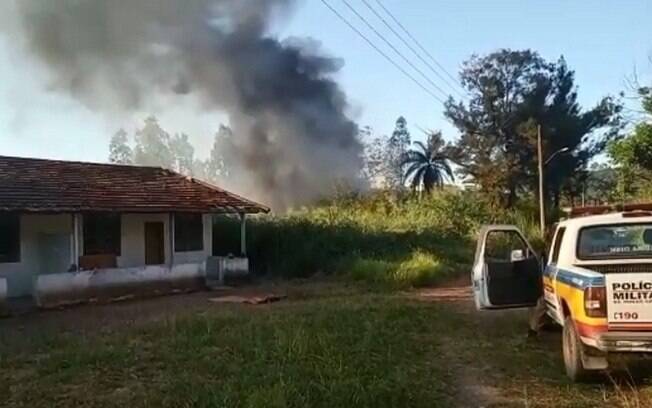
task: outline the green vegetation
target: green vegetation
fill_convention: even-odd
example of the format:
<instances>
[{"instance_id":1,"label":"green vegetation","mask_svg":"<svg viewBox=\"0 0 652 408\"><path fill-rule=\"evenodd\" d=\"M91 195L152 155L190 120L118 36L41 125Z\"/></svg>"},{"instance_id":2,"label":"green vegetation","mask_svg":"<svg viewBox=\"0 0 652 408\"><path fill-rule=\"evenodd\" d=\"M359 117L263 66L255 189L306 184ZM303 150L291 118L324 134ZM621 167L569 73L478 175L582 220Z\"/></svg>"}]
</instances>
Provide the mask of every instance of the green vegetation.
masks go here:
<instances>
[{"instance_id":1,"label":"green vegetation","mask_svg":"<svg viewBox=\"0 0 652 408\"><path fill-rule=\"evenodd\" d=\"M248 252L255 272L259 275L286 277L308 277L317 274L337 274L349 276L354 279L400 287L432 285L457 276L467 276L475 248L475 234L480 226L487 223L515 223L521 227L537 248L542 249L542 239L539 233L535 209L524 207L512 212L494 208L476 192L446 189L417 197L411 194L398 195L387 192L381 192L364 196L356 195L343 197L284 215L251 218L248 228ZM220 219L217 229L221 247L238 249L236 220Z\"/></svg>"},{"instance_id":2,"label":"green vegetation","mask_svg":"<svg viewBox=\"0 0 652 408\"><path fill-rule=\"evenodd\" d=\"M636 90L637 96L641 103L641 109L638 120L628 137L614 142L609 147L609 153L616 166L617 177L617 195L621 200L644 199L650 197L652 190L652 88L638 85Z\"/></svg>"},{"instance_id":3,"label":"green vegetation","mask_svg":"<svg viewBox=\"0 0 652 408\"><path fill-rule=\"evenodd\" d=\"M569 154L559 155L547 165L544 174L544 190L549 209L560 207L562 193L571 200L578 195L577 186L584 184L584 175L590 160L602 151L619 129L621 107L618 101L610 97L601 98L594 107L585 110L579 103L574 71L567 65L563 57L554 62L546 61L535 51L502 49L485 55L473 56L465 62L460 73L460 78L470 97L469 102L448 100L444 114L457 129L460 135L451 148L450 157L460 168L460 174L477 185L494 202L512 209L520 200L538 192L537 145L537 127L541 128L543 156L545 160L561 149L568 149Z\"/></svg>"},{"instance_id":4,"label":"green vegetation","mask_svg":"<svg viewBox=\"0 0 652 408\"><path fill-rule=\"evenodd\" d=\"M343 265L346 275L355 280L381 284L393 287L420 287L433 285L460 274L460 271L431 254L415 250L406 260L390 262L382 260L358 258Z\"/></svg>"},{"instance_id":5,"label":"green vegetation","mask_svg":"<svg viewBox=\"0 0 652 408\"><path fill-rule=\"evenodd\" d=\"M203 314L182 317L117 332L86 336L55 334L40 339L23 352L7 354L0 361L0 405L40 407L100 406L215 407L379 407L410 406L419 407L446 406L446 369L440 363L439 341L421 335L432 330L429 313L410 304L374 295L347 296L296 302L255 310L244 307L219 305Z\"/></svg>"},{"instance_id":6,"label":"green vegetation","mask_svg":"<svg viewBox=\"0 0 652 408\"><path fill-rule=\"evenodd\" d=\"M434 132L428 135L428 139L425 144L418 141L414 142L416 148L406 152L402 165L405 170L405 178L409 183L412 189L416 191L421 186L425 192L431 192L434 187L442 187L447 179L454 180L454 175L445 151L444 152L445 144L441 132Z\"/></svg>"},{"instance_id":7,"label":"green vegetation","mask_svg":"<svg viewBox=\"0 0 652 408\"><path fill-rule=\"evenodd\" d=\"M563 374L558 333L548 333L535 343L525 341L525 313L516 311L489 315L470 312L470 303L428 303L400 295L379 294L338 284L314 284L289 287L290 298L285 302L259 307L209 304L203 296L196 299L204 305L202 311L171 307L162 321L141 321L123 316L130 324L112 321L95 330L84 329L84 320L70 333L52 325L39 325L37 336L24 336L24 325L3 321L0 332L0 406L23 407L145 407L210 407L384 407L515 406L547 407L646 406L650 396L649 386L635 391L627 386L613 387L609 379L592 385L569 385ZM91 312L72 309L64 313ZM628 401L639 401L639 405L627 405ZM129 305L120 305L123 315ZM52 314L51 319L66 318Z\"/></svg>"}]
</instances>

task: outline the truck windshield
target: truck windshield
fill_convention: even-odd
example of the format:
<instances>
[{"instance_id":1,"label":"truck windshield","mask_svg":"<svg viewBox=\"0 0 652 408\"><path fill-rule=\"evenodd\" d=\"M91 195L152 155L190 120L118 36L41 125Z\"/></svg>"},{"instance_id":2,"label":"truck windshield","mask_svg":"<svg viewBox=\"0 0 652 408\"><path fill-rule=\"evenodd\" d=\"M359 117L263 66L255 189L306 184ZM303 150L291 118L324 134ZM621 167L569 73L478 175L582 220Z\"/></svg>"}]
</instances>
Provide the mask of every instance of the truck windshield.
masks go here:
<instances>
[{"instance_id":1,"label":"truck windshield","mask_svg":"<svg viewBox=\"0 0 652 408\"><path fill-rule=\"evenodd\" d=\"M581 229L578 244L578 258L583 259L610 258L629 258L652 257L652 224L622 224L618 225L605 225L593 227L588 227Z\"/></svg>"}]
</instances>

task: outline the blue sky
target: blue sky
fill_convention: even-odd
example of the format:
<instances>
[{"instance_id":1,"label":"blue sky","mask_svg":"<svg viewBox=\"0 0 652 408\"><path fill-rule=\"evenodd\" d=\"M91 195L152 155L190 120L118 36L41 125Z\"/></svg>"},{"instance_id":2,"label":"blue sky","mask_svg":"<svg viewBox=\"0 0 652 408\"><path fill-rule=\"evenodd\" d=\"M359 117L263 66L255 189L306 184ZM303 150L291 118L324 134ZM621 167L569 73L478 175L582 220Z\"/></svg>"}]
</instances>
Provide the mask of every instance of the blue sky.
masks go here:
<instances>
[{"instance_id":1,"label":"blue sky","mask_svg":"<svg viewBox=\"0 0 652 408\"><path fill-rule=\"evenodd\" d=\"M648 0L609 1L531 0L381 0L447 70L456 75L462 62L474 53L483 54L499 48L534 49L547 59L556 59L562 54L576 73L581 104L589 107L602 96L624 90L624 78L636 69L649 79L652 71L648 58L652 53L652 27L649 22L652 11L652 2ZM0 40L0 154L100 161L106 160L110 135L121 125L131 132L149 112L136 112L126 117L91 111L64 95L53 94L47 90L47 74L38 64L13 49L4 38ZM441 104L414 84L379 55L325 7L320 0L303 0L291 16L276 24L275 30L278 36L308 36L320 41L327 54L343 59L344 65L336 77L351 101L350 115L362 125L371 125L378 134L391 132L395 118L402 114L407 118L414 136L421 137L416 126L443 130L446 137L452 139L457 135L443 117ZM211 143L211 134L225 118L222 114L197 113L192 106L182 101L173 109L153 109L168 131L189 133L198 148L198 155L205 156ZM391 40L401 45L360 0L347 0ZM341 0L327 0L376 43L383 45L346 7ZM423 68L435 82L446 87L438 77ZM418 62L408 49L401 47L405 55ZM399 60L386 46L387 53Z\"/></svg>"}]
</instances>

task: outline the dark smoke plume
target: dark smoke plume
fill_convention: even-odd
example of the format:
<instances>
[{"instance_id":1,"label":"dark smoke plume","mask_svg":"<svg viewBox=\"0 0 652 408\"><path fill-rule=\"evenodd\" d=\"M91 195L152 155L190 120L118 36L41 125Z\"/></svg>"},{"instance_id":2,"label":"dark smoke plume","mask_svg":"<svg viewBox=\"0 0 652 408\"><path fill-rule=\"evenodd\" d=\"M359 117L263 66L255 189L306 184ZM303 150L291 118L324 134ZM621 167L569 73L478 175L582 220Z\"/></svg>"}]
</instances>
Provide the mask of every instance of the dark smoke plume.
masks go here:
<instances>
[{"instance_id":1,"label":"dark smoke plume","mask_svg":"<svg viewBox=\"0 0 652 408\"><path fill-rule=\"evenodd\" d=\"M279 209L311 200L326 192L336 181L357 185L362 147L356 137L358 127L346 117L347 99L332 77L341 65L339 61L320 54L314 44L307 40L291 39L280 41L269 34L269 24L278 16L290 11L294 2L287 0L19 0L8 10L0 10L16 18L12 24L3 24L13 40L21 40L26 48L49 68L54 88L68 93L95 110L131 110L145 107L150 100L168 94L190 94L196 96L206 110L219 110L228 113L235 137L223 147L230 162L236 163L234 187Z\"/></svg>"}]
</instances>

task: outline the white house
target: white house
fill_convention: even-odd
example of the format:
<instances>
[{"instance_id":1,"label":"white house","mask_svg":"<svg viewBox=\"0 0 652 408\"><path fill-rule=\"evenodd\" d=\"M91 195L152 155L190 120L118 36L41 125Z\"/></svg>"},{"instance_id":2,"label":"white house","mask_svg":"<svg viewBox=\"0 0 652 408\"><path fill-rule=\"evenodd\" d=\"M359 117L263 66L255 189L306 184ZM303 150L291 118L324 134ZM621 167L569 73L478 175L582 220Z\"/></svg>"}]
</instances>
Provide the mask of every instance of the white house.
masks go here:
<instances>
[{"instance_id":1,"label":"white house","mask_svg":"<svg viewBox=\"0 0 652 408\"><path fill-rule=\"evenodd\" d=\"M0 298L33 297L38 304L59 303L65 299L76 301L95 296L102 292L118 295L139 285L158 286L163 290L180 285L202 284L223 261L212 257L213 214L236 214L242 219L241 254L234 254L238 263L246 265L244 228L245 214L269 212L268 208L214 186L162 168L60 161L0 156Z\"/></svg>"}]
</instances>

